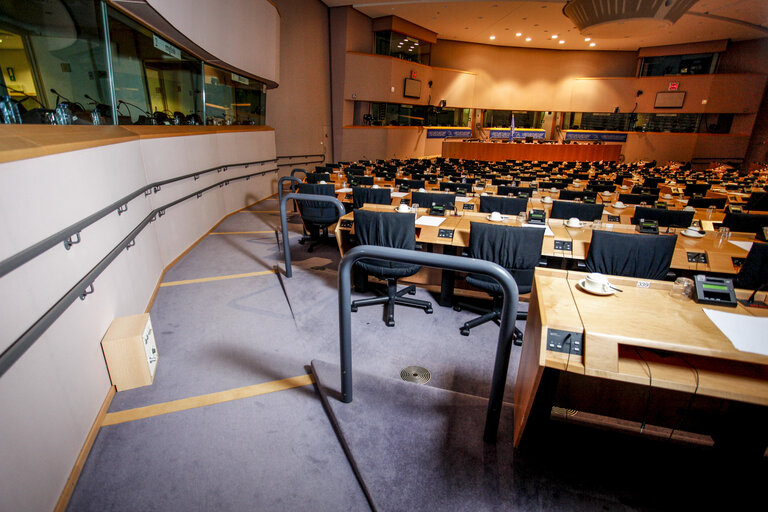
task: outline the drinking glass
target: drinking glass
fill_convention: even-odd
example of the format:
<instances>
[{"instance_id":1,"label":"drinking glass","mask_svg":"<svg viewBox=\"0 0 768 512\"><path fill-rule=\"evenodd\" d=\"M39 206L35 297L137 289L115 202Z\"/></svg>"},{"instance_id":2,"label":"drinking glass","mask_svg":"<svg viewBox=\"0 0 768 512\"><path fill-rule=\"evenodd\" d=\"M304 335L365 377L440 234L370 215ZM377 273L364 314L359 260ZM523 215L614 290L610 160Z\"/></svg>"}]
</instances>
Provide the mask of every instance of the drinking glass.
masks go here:
<instances>
[{"instance_id":1,"label":"drinking glass","mask_svg":"<svg viewBox=\"0 0 768 512\"><path fill-rule=\"evenodd\" d=\"M689 298L692 296L694 284L693 280L688 278L681 277L676 279L672 286L670 290L670 296L676 299L681 300Z\"/></svg>"},{"instance_id":2,"label":"drinking glass","mask_svg":"<svg viewBox=\"0 0 768 512\"><path fill-rule=\"evenodd\" d=\"M718 229L718 239L724 241L729 239L730 237L730 231L728 227L722 226Z\"/></svg>"},{"instance_id":3,"label":"drinking glass","mask_svg":"<svg viewBox=\"0 0 768 512\"><path fill-rule=\"evenodd\" d=\"M595 219L592 224L592 228L593 230L597 230L601 229L602 225L601 219Z\"/></svg>"}]
</instances>

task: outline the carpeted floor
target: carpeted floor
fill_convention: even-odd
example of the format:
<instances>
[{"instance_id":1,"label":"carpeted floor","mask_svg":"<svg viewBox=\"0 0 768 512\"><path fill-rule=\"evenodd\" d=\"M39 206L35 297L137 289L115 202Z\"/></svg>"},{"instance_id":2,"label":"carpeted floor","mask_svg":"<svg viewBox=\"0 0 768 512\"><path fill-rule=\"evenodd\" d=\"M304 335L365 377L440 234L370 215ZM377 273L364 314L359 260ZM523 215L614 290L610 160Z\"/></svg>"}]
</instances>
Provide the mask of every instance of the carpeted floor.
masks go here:
<instances>
[{"instance_id":1,"label":"carpeted floor","mask_svg":"<svg viewBox=\"0 0 768 512\"><path fill-rule=\"evenodd\" d=\"M370 506L342 446L342 440L364 476L372 502L383 511L429 506L435 510L612 510L661 508L659 500L640 499L658 480L643 481L635 470L626 472L638 485L628 485L619 477L627 463L620 450L639 456L649 450L625 448L623 436L606 452L574 446L574 429L561 431L542 459L514 457L509 446L512 406L505 407L499 445L491 449L480 441L498 331L493 323L475 328L469 338L459 335L459 326L476 314L439 307L433 299L435 314L405 307L395 308L396 328L384 326L381 306L365 307L352 315L353 368L363 376L360 397L372 398L354 402L354 413L343 414L337 404L328 407L336 421L337 433L312 385L102 427L71 499L68 511L219 511L370 510ZM117 393L110 407L112 413L304 375L311 361L325 361L326 374L339 361L337 283L338 250L335 246L319 247L311 254L297 242L301 228L298 215L290 215L293 279L279 278L272 270L284 264L273 231L279 224L277 199L269 199L227 219L206 237L165 274L164 283L247 274L257 275L161 287L150 312L160 355L154 385ZM399 382L400 369L414 364L430 370L433 378L425 387ZM511 402L521 348L513 347L504 399ZM600 434L587 433L596 447L602 443ZM571 451L580 455L581 467L568 455ZM418 290L416 298L432 299L429 293ZM696 471L685 463L680 471Z\"/></svg>"}]
</instances>

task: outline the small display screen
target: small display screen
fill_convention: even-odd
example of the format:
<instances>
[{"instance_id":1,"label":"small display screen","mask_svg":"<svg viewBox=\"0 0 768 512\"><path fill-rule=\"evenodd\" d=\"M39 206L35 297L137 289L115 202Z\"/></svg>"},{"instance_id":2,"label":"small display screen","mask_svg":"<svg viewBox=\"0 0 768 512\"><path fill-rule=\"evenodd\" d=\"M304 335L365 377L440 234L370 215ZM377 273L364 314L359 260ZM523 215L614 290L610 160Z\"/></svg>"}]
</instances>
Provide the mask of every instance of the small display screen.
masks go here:
<instances>
[{"instance_id":1,"label":"small display screen","mask_svg":"<svg viewBox=\"0 0 768 512\"><path fill-rule=\"evenodd\" d=\"M707 283L703 283L702 285L703 289L707 290L711 290L727 292L728 291L728 287L723 285L716 285Z\"/></svg>"}]
</instances>

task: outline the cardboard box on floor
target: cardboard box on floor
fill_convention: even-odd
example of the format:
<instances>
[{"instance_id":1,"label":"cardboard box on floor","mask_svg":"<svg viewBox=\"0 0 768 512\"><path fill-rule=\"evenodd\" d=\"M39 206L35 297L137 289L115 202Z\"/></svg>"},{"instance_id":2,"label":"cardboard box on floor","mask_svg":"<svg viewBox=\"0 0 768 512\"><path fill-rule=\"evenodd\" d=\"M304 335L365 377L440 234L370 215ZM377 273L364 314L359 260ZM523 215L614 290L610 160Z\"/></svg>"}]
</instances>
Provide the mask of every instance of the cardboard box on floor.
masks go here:
<instances>
[{"instance_id":1,"label":"cardboard box on floor","mask_svg":"<svg viewBox=\"0 0 768 512\"><path fill-rule=\"evenodd\" d=\"M140 314L115 319L112 323L101 343L111 381L118 391L139 387L152 384L156 368L158 358L155 340L149 314Z\"/></svg>"}]
</instances>

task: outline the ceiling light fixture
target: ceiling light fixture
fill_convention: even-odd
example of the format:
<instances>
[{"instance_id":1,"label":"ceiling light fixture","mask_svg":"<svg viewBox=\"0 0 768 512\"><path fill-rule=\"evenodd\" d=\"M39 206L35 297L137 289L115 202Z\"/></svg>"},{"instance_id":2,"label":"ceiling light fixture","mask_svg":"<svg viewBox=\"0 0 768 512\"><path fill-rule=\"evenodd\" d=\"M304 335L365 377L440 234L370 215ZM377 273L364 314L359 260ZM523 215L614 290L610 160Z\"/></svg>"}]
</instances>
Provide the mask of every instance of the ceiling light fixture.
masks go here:
<instances>
[{"instance_id":1,"label":"ceiling light fixture","mask_svg":"<svg viewBox=\"0 0 768 512\"><path fill-rule=\"evenodd\" d=\"M517 37L523 36L522 35L522 33L520 32L518 32L514 35Z\"/></svg>"},{"instance_id":2,"label":"ceiling light fixture","mask_svg":"<svg viewBox=\"0 0 768 512\"><path fill-rule=\"evenodd\" d=\"M492 35L488 38L491 40L495 40L496 38L496 36L494 35Z\"/></svg>"},{"instance_id":3,"label":"ceiling light fixture","mask_svg":"<svg viewBox=\"0 0 768 512\"><path fill-rule=\"evenodd\" d=\"M530 42L532 39L531 37L527 37L525 40L526 42Z\"/></svg>"},{"instance_id":4,"label":"ceiling light fixture","mask_svg":"<svg viewBox=\"0 0 768 512\"><path fill-rule=\"evenodd\" d=\"M587 42L588 42L592 39L590 37L586 37L584 40Z\"/></svg>"},{"instance_id":5,"label":"ceiling light fixture","mask_svg":"<svg viewBox=\"0 0 768 512\"><path fill-rule=\"evenodd\" d=\"M559 44L563 44L566 42L563 40L559 40Z\"/></svg>"},{"instance_id":6,"label":"ceiling light fixture","mask_svg":"<svg viewBox=\"0 0 768 512\"><path fill-rule=\"evenodd\" d=\"M552 39L556 39L559 37L557 36L559 35L555 34L551 36Z\"/></svg>"},{"instance_id":7,"label":"ceiling light fixture","mask_svg":"<svg viewBox=\"0 0 768 512\"><path fill-rule=\"evenodd\" d=\"M591 47L593 47L597 45L595 44L597 43L593 42L588 45Z\"/></svg>"}]
</instances>

